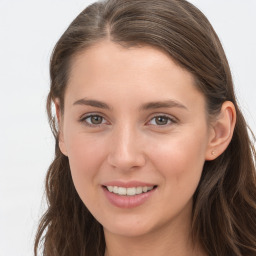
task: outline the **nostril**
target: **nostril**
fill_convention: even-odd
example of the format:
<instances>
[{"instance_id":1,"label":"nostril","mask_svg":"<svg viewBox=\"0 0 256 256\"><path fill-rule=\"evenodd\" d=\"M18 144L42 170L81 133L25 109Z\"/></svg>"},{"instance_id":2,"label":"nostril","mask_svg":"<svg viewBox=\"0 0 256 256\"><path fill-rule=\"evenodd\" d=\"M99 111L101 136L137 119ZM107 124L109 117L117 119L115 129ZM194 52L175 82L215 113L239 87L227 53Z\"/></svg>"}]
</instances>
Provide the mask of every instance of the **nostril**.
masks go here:
<instances>
[{"instance_id":1,"label":"nostril","mask_svg":"<svg viewBox=\"0 0 256 256\"><path fill-rule=\"evenodd\" d=\"M108 156L108 163L112 166L116 168L124 171L128 170L137 169L145 165L146 161L144 156L139 154L135 152L130 154L129 153L123 154L119 153L113 154L113 153Z\"/></svg>"}]
</instances>

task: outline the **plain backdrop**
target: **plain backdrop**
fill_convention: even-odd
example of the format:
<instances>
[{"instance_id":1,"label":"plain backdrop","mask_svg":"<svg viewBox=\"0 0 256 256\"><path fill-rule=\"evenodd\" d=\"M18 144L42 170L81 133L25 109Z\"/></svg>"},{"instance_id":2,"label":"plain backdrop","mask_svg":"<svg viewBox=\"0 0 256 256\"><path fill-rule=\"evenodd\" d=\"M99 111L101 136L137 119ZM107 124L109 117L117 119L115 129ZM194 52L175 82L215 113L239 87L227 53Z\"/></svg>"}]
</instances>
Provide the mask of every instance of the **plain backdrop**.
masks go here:
<instances>
[{"instance_id":1,"label":"plain backdrop","mask_svg":"<svg viewBox=\"0 0 256 256\"><path fill-rule=\"evenodd\" d=\"M39 219L45 209L45 203L43 199L44 187L44 180L47 169L53 158L54 141L48 126L45 108L45 103L49 85L49 76L48 69L51 52L58 39L70 23L86 6L95 1L69 0L0 0L0 115L0 256L32 256L34 238ZM256 80L255 76L256 70L256 0L190 0L204 12L214 27L222 42L231 66L236 90L242 110L254 132L256 132Z\"/></svg>"}]
</instances>

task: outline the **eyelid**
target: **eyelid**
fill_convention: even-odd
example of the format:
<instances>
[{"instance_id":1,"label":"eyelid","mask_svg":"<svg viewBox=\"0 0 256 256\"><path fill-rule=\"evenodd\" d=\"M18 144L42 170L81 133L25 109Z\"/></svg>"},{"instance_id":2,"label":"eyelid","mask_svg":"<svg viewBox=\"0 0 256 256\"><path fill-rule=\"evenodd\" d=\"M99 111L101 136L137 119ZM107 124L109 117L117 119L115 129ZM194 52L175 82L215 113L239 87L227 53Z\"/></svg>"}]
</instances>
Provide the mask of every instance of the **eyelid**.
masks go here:
<instances>
[{"instance_id":1,"label":"eyelid","mask_svg":"<svg viewBox=\"0 0 256 256\"><path fill-rule=\"evenodd\" d=\"M150 125L164 128L164 127L172 125L178 123L179 120L175 117L173 115L162 113L153 113L155 114L151 114L150 118L148 118L148 120L146 123L146 125ZM105 116L104 114L97 112L91 112L89 113L83 114L83 115L79 117L79 122L84 123L85 123L86 126L93 127L99 127L106 124L106 123L110 123L109 122ZM164 117L170 120L170 122L169 124L161 125L157 125L149 124L150 121L153 121L151 120L158 117ZM97 116L102 117L105 121L99 124L91 124L86 121L87 117L88 118L93 116Z\"/></svg>"},{"instance_id":2,"label":"eyelid","mask_svg":"<svg viewBox=\"0 0 256 256\"><path fill-rule=\"evenodd\" d=\"M170 124L160 125L153 125L159 127L164 127L174 124L178 123L179 120L173 116L168 114L160 113L154 113L149 119L146 124L147 124L152 120L155 118L159 117L163 117L168 119L172 122Z\"/></svg>"},{"instance_id":3,"label":"eyelid","mask_svg":"<svg viewBox=\"0 0 256 256\"><path fill-rule=\"evenodd\" d=\"M99 127L106 124L107 123L109 122L107 120L102 113L94 112L92 113L83 114L79 119L79 122L84 123L86 126L91 127ZM90 124L90 123L86 121L86 119L91 117L94 116L98 116L102 118L102 119L106 121L107 122L103 122L99 124Z\"/></svg>"}]
</instances>

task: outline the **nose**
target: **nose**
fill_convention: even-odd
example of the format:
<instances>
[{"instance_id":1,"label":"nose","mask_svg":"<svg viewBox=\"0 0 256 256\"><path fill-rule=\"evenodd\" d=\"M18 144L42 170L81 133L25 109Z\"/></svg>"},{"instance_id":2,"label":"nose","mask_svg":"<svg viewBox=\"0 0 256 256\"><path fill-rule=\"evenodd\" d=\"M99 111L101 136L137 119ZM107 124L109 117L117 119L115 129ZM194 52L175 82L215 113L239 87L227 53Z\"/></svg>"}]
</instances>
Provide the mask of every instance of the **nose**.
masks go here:
<instances>
[{"instance_id":1,"label":"nose","mask_svg":"<svg viewBox=\"0 0 256 256\"><path fill-rule=\"evenodd\" d=\"M139 132L127 125L128 126L116 128L113 132L111 144L109 148L108 161L110 165L118 170L123 171L128 171L132 169L137 169L145 165L146 160L144 152L143 147L142 139Z\"/></svg>"}]
</instances>

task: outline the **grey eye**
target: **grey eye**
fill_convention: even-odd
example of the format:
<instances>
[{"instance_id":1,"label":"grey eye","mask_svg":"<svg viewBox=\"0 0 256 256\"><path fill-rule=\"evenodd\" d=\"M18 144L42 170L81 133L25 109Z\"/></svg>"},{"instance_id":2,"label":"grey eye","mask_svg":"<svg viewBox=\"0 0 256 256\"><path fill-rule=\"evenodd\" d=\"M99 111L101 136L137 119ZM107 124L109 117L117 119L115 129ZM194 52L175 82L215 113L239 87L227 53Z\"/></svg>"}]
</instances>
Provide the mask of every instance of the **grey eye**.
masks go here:
<instances>
[{"instance_id":1,"label":"grey eye","mask_svg":"<svg viewBox=\"0 0 256 256\"><path fill-rule=\"evenodd\" d=\"M176 119L171 116L162 114L162 115L160 114L158 115L156 115L150 119L150 121L146 124L152 125L158 127L163 126L163 127L167 126L166 127L177 123Z\"/></svg>"},{"instance_id":2,"label":"grey eye","mask_svg":"<svg viewBox=\"0 0 256 256\"><path fill-rule=\"evenodd\" d=\"M91 116L90 116L86 118L87 122L89 122L91 124L97 125L102 123L103 119L103 117L97 115L93 115Z\"/></svg>"},{"instance_id":3,"label":"grey eye","mask_svg":"<svg viewBox=\"0 0 256 256\"><path fill-rule=\"evenodd\" d=\"M171 121L169 117L163 116L157 116L151 119L151 124L156 125L161 125L159 126L163 125L166 125L170 123Z\"/></svg>"}]
</instances>

